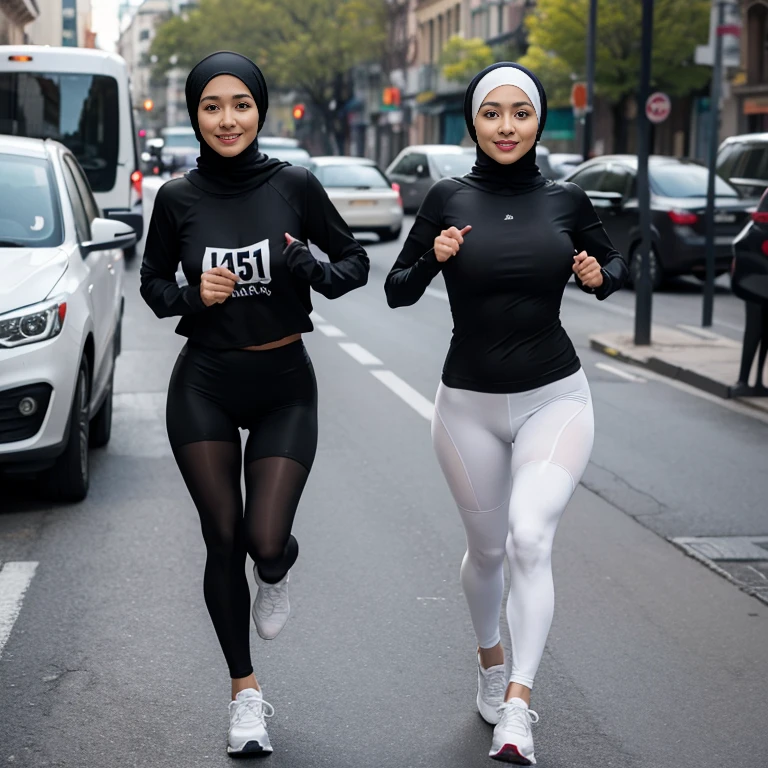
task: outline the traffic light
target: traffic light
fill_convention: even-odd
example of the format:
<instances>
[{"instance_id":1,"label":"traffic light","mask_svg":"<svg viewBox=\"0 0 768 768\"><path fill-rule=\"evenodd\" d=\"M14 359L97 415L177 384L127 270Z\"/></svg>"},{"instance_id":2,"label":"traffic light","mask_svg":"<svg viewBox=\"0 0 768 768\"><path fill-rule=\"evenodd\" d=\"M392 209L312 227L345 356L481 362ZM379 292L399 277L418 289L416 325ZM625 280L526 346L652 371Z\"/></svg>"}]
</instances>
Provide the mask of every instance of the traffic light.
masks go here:
<instances>
[{"instance_id":1,"label":"traffic light","mask_svg":"<svg viewBox=\"0 0 768 768\"><path fill-rule=\"evenodd\" d=\"M152 99L145 99L143 103L144 110L147 111L152 111L154 107L154 103Z\"/></svg>"},{"instance_id":2,"label":"traffic light","mask_svg":"<svg viewBox=\"0 0 768 768\"><path fill-rule=\"evenodd\" d=\"M294 120L299 121L304 117L305 113L305 108L304 104L297 104L293 107L292 114Z\"/></svg>"},{"instance_id":3,"label":"traffic light","mask_svg":"<svg viewBox=\"0 0 768 768\"><path fill-rule=\"evenodd\" d=\"M383 89L382 96L382 102L383 106L393 109L399 107L401 103L401 96L400 89L396 87L387 87Z\"/></svg>"}]
</instances>

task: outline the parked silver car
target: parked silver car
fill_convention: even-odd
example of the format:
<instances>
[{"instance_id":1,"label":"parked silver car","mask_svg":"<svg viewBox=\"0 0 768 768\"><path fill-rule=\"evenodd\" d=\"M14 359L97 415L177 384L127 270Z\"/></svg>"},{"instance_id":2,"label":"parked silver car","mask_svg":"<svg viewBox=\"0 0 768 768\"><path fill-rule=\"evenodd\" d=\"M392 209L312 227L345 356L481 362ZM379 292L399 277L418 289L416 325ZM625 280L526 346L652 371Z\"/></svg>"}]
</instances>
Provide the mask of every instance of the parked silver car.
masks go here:
<instances>
[{"instance_id":1,"label":"parked silver car","mask_svg":"<svg viewBox=\"0 0 768 768\"><path fill-rule=\"evenodd\" d=\"M435 182L445 177L462 176L470 171L475 161L474 152L470 153L464 148L457 145L412 145L403 149L386 169L386 175L391 181L399 185L405 211L409 213L417 211L428 191Z\"/></svg>"},{"instance_id":2,"label":"parked silver car","mask_svg":"<svg viewBox=\"0 0 768 768\"><path fill-rule=\"evenodd\" d=\"M399 189L396 184L392 184L371 159L357 157L324 156L312 158L313 164L312 169L352 232L375 232L383 242L399 239L403 218L403 207Z\"/></svg>"}]
</instances>

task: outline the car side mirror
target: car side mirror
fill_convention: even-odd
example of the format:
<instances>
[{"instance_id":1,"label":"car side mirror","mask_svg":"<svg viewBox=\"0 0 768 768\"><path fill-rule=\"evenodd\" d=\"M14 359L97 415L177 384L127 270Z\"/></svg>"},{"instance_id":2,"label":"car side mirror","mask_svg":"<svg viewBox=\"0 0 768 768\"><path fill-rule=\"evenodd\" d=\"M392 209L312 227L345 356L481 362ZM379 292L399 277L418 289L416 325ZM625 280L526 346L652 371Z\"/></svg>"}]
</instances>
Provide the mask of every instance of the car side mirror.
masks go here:
<instances>
[{"instance_id":1,"label":"car side mirror","mask_svg":"<svg viewBox=\"0 0 768 768\"><path fill-rule=\"evenodd\" d=\"M420 178L424 178L426 176L425 169L424 165L420 164L419 164L416 169L416 176Z\"/></svg>"},{"instance_id":2,"label":"car side mirror","mask_svg":"<svg viewBox=\"0 0 768 768\"><path fill-rule=\"evenodd\" d=\"M617 192L588 191L587 193L589 198L601 208L621 208L623 204L624 198L622 194Z\"/></svg>"},{"instance_id":3,"label":"car side mirror","mask_svg":"<svg viewBox=\"0 0 768 768\"><path fill-rule=\"evenodd\" d=\"M117 248L125 249L135 245L137 238L136 230L129 225L111 218L95 218L91 224L91 240L81 244L81 251L84 255L96 251Z\"/></svg>"},{"instance_id":4,"label":"car side mirror","mask_svg":"<svg viewBox=\"0 0 768 768\"><path fill-rule=\"evenodd\" d=\"M133 212L128 209L113 209L105 212L106 218L123 223L134 229L138 240L142 237L144 224L142 214Z\"/></svg>"}]
</instances>

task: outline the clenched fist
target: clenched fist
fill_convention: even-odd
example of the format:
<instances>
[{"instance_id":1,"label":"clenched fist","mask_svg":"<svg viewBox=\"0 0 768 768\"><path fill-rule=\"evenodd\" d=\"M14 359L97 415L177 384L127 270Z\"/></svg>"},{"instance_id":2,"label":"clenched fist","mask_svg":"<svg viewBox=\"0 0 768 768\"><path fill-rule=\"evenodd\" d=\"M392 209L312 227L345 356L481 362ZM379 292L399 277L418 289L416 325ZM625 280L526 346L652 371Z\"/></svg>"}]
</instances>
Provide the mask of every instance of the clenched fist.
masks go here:
<instances>
[{"instance_id":1,"label":"clenched fist","mask_svg":"<svg viewBox=\"0 0 768 768\"><path fill-rule=\"evenodd\" d=\"M593 257L587 255L586 251L582 251L574 257L573 271L585 287L596 289L600 287L603 283L603 276L599 262Z\"/></svg>"},{"instance_id":2,"label":"clenched fist","mask_svg":"<svg viewBox=\"0 0 768 768\"><path fill-rule=\"evenodd\" d=\"M217 303L223 303L232 293L236 284L240 278L228 269L224 267L215 267L201 274L200 295L206 307L209 307Z\"/></svg>"},{"instance_id":3,"label":"clenched fist","mask_svg":"<svg viewBox=\"0 0 768 768\"><path fill-rule=\"evenodd\" d=\"M453 226L446 230L443 230L439 236L435 238L434 247L435 256L439 262L444 262L458 253L459 248L464 241L464 236L473 228L469 225L460 230Z\"/></svg>"}]
</instances>

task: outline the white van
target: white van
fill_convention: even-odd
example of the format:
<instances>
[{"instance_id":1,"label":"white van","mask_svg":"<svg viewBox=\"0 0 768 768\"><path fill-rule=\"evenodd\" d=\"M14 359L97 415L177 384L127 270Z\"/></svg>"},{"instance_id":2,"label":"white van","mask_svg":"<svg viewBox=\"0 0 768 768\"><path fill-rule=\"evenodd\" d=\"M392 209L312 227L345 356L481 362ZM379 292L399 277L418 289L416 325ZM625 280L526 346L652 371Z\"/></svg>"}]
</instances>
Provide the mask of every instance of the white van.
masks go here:
<instances>
[{"instance_id":1,"label":"white van","mask_svg":"<svg viewBox=\"0 0 768 768\"><path fill-rule=\"evenodd\" d=\"M127 65L120 56L100 50L66 47L0 45L0 134L53 139L62 143L73 153L85 172L96 200L105 217L122 218L137 230L137 237L141 237L141 200L142 176L139 165L137 135L134 126Z\"/></svg>"}]
</instances>

